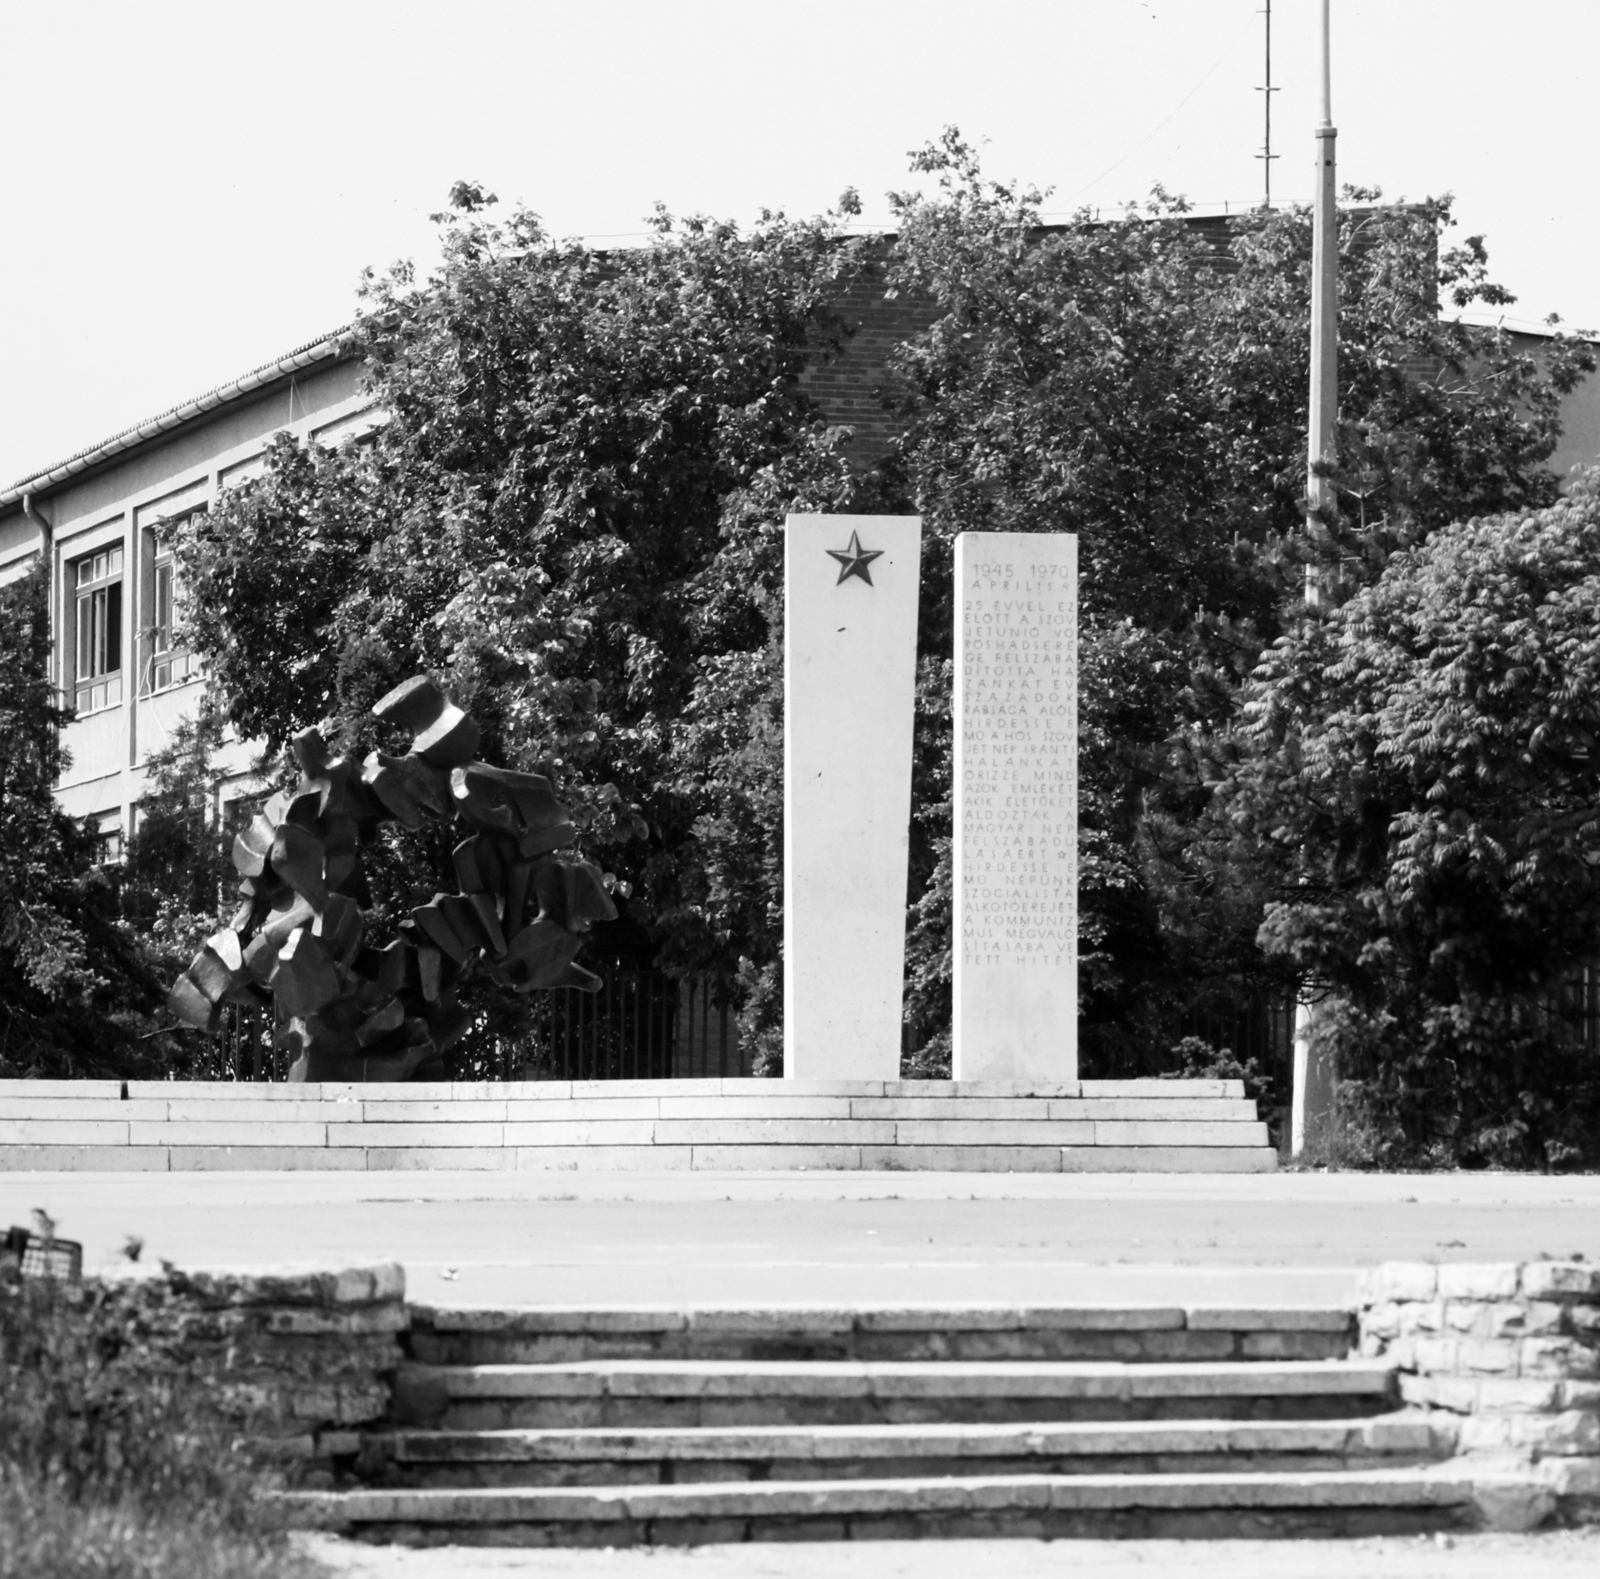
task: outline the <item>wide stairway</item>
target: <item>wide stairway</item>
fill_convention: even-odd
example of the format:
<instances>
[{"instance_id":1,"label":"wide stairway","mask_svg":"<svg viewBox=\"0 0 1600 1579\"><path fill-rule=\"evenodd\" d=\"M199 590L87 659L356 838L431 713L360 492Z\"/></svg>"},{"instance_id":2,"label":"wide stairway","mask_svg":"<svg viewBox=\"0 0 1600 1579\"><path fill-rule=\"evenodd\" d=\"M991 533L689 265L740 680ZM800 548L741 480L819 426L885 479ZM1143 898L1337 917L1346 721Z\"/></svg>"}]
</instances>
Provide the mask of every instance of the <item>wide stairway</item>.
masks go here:
<instances>
[{"instance_id":1,"label":"wide stairway","mask_svg":"<svg viewBox=\"0 0 1600 1579\"><path fill-rule=\"evenodd\" d=\"M1472 1527L1482 1519L1481 1488L1445 1460L1452 1447L1423 1417L1402 1415L1388 1364L1348 1359L1352 1321L1345 1310L906 1307L829 1310L793 1306L749 1309L475 1310L416 1308L389 1424L368 1435L341 1488L294 1494L298 1517L371 1540L420 1544L557 1545L683 1544L805 1538L1360 1535Z\"/></svg>"},{"instance_id":2,"label":"wide stairway","mask_svg":"<svg viewBox=\"0 0 1600 1579\"><path fill-rule=\"evenodd\" d=\"M282 1084L83 1081L0 1081L0 1170L389 1170L402 1168L544 1170L926 1170L967 1172L1272 1171L1278 1158L1241 1082L1225 1080L1006 1082L714 1079L428 1084Z\"/></svg>"}]
</instances>

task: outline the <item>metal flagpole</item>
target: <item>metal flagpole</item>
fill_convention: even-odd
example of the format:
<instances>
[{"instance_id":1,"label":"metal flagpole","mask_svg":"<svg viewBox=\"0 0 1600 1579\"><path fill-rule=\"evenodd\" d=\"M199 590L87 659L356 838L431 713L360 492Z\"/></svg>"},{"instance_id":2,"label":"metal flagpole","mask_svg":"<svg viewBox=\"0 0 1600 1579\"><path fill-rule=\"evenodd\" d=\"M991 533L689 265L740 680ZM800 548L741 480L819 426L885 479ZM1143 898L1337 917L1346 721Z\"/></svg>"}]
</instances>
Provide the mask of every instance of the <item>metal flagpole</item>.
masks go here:
<instances>
[{"instance_id":1,"label":"metal flagpole","mask_svg":"<svg viewBox=\"0 0 1600 1579\"><path fill-rule=\"evenodd\" d=\"M1330 470L1336 458L1337 372L1337 281L1338 247L1336 202L1335 133L1331 113L1330 0L1320 0L1320 116L1314 131L1316 167L1313 201L1313 247L1310 318L1310 375L1308 429L1307 538L1315 539L1318 522L1331 513L1334 499ZM1337 1077L1326 1055L1318 1055L1311 1044L1315 1005L1303 998L1296 1004L1290 1151L1300 1154L1308 1138L1332 1113ZM1306 602L1315 608L1323 592L1314 558L1306 567Z\"/></svg>"}]
</instances>

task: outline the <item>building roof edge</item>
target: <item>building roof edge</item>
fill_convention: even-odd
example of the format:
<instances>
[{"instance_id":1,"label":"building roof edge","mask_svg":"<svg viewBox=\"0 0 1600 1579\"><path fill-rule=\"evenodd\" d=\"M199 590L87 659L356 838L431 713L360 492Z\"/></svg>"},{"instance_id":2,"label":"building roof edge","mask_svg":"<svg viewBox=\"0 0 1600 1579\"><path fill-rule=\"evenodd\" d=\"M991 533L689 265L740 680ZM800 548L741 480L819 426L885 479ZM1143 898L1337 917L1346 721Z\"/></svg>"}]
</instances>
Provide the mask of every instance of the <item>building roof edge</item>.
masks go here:
<instances>
[{"instance_id":1,"label":"building roof edge","mask_svg":"<svg viewBox=\"0 0 1600 1579\"><path fill-rule=\"evenodd\" d=\"M23 478L0 492L0 510L20 501L25 494L43 492L151 439L287 376L323 361L340 360L353 353L354 326L348 325L302 345L245 374L130 427L51 466Z\"/></svg>"}]
</instances>

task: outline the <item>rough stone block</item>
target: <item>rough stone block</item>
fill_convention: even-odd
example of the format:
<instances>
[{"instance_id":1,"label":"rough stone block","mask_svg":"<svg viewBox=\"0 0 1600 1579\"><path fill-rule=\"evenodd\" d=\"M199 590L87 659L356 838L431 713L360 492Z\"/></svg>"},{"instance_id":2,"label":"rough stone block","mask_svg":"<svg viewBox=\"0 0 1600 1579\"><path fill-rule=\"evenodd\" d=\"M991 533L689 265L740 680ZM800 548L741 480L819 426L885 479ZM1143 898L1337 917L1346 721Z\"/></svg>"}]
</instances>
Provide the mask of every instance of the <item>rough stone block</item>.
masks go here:
<instances>
[{"instance_id":1,"label":"rough stone block","mask_svg":"<svg viewBox=\"0 0 1600 1579\"><path fill-rule=\"evenodd\" d=\"M1561 1332L1565 1316L1579 1308L1552 1301L1520 1301L1486 1306L1488 1336L1502 1338L1552 1335Z\"/></svg>"},{"instance_id":2,"label":"rough stone block","mask_svg":"<svg viewBox=\"0 0 1600 1579\"><path fill-rule=\"evenodd\" d=\"M1459 1427L1458 1446L1461 1453L1480 1454L1503 1454L1513 1447L1513 1428L1520 1418L1513 1415L1492 1415L1488 1416L1469 1416L1462 1420Z\"/></svg>"},{"instance_id":3,"label":"rough stone block","mask_svg":"<svg viewBox=\"0 0 1600 1579\"><path fill-rule=\"evenodd\" d=\"M1478 1380L1453 1377L1419 1376L1402 1372L1398 1379L1401 1398L1406 1404L1425 1408L1446 1410L1459 1414L1471 1414L1478 1408L1481 1390L1486 1384Z\"/></svg>"},{"instance_id":4,"label":"rough stone block","mask_svg":"<svg viewBox=\"0 0 1600 1579\"><path fill-rule=\"evenodd\" d=\"M1441 1334L1445 1329L1445 1306L1436 1299L1403 1303L1399 1305L1399 1326L1403 1336L1431 1336Z\"/></svg>"},{"instance_id":5,"label":"rough stone block","mask_svg":"<svg viewBox=\"0 0 1600 1579\"><path fill-rule=\"evenodd\" d=\"M1600 1410L1600 1382L1567 1379L1559 1385L1559 1407L1563 1409L1570 1408Z\"/></svg>"},{"instance_id":6,"label":"rough stone block","mask_svg":"<svg viewBox=\"0 0 1600 1579\"><path fill-rule=\"evenodd\" d=\"M1437 1293L1442 1299L1477 1301L1515 1298L1518 1291L1518 1266L1514 1263L1485 1264L1481 1265L1445 1263L1437 1268Z\"/></svg>"},{"instance_id":7,"label":"rough stone block","mask_svg":"<svg viewBox=\"0 0 1600 1579\"><path fill-rule=\"evenodd\" d=\"M1391 1300L1369 1306L1360 1315L1360 1328L1363 1339L1373 1339L1381 1342L1394 1339L1400 1335L1400 1316L1403 1307Z\"/></svg>"},{"instance_id":8,"label":"rough stone block","mask_svg":"<svg viewBox=\"0 0 1600 1579\"><path fill-rule=\"evenodd\" d=\"M1527 1263L1522 1269L1522 1291L1531 1299L1600 1299L1600 1264L1549 1261Z\"/></svg>"},{"instance_id":9,"label":"rough stone block","mask_svg":"<svg viewBox=\"0 0 1600 1579\"><path fill-rule=\"evenodd\" d=\"M1438 1268L1430 1263L1391 1262L1382 1264L1366 1273L1362 1282L1362 1296L1367 1303L1397 1302L1401 1303L1432 1300L1436 1296Z\"/></svg>"},{"instance_id":10,"label":"rough stone block","mask_svg":"<svg viewBox=\"0 0 1600 1579\"><path fill-rule=\"evenodd\" d=\"M1539 1467L1541 1478L1558 1496L1589 1499L1600 1498L1600 1456L1574 1457L1562 1457L1558 1456L1542 1462Z\"/></svg>"},{"instance_id":11,"label":"rough stone block","mask_svg":"<svg viewBox=\"0 0 1600 1579\"><path fill-rule=\"evenodd\" d=\"M1555 1510L1555 1497L1547 1486L1525 1478L1507 1478L1473 1482L1473 1502L1483 1526L1489 1530L1507 1533L1525 1533L1539 1528Z\"/></svg>"},{"instance_id":12,"label":"rough stone block","mask_svg":"<svg viewBox=\"0 0 1600 1579\"><path fill-rule=\"evenodd\" d=\"M268 1311L264 1318L265 1329L268 1333L290 1336L384 1335L406 1331L409 1326L409 1316L403 1305L396 1303L338 1311L295 1309Z\"/></svg>"},{"instance_id":13,"label":"rough stone block","mask_svg":"<svg viewBox=\"0 0 1600 1579\"><path fill-rule=\"evenodd\" d=\"M1526 1345L1515 1341L1476 1339L1462 1339L1456 1346L1454 1365L1461 1370L1473 1374L1491 1376L1517 1376L1521 1373Z\"/></svg>"},{"instance_id":14,"label":"rough stone block","mask_svg":"<svg viewBox=\"0 0 1600 1579\"><path fill-rule=\"evenodd\" d=\"M1600 1376L1600 1353L1573 1337L1532 1337L1521 1340L1521 1371L1526 1375L1572 1377L1582 1379Z\"/></svg>"},{"instance_id":15,"label":"rough stone block","mask_svg":"<svg viewBox=\"0 0 1600 1579\"><path fill-rule=\"evenodd\" d=\"M1477 1383L1477 1408L1484 1413L1514 1412L1521 1413L1555 1410L1559 1395L1559 1383L1536 1378L1505 1379L1501 1378L1485 1378Z\"/></svg>"},{"instance_id":16,"label":"rough stone block","mask_svg":"<svg viewBox=\"0 0 1600 1579\"><path fill-rule=\"evenodd\" d=\"M1424 1337L1418 1336L1412 1344L1413 1362L1418 1371L1430 1374L1452 1374L1460 1370L1459 1359L1460 1341L1452 1338ZM1514 1346L1510 1357L1514 1375L1515 1353Z\"/></svg>"},{"instance_id":17,"label":"rough stone block","mask_svg":"<svg viewBox=\"0 0 1600 1579\"><path fill-rule=\"evenodd\" d=\"M1541 1455L1600 1455L1600 1415L1588 1410L1567 1410L1552 1414L1535 1414L1509 1417L1512 1441L1516 1447L1533 1451Z\"/></svg>"}]
</instances>

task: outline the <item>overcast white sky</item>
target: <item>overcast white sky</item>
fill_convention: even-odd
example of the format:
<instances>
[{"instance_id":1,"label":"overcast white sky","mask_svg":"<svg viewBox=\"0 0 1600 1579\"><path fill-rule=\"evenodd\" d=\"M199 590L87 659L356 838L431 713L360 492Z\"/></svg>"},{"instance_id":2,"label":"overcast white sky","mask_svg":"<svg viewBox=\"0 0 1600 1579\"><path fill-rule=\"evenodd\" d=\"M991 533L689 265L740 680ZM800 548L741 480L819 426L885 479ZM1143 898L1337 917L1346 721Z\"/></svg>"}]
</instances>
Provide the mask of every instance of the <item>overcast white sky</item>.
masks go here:
<instances>
[{"instance_id":1,"label":"overcast white sky","mask_svg":"<svg viewBox=\"0 0 1600 1579\"><path fill-rule=\"evenodd\" d=\"M990 173L1054 187L1053 210L1141 198L1156 181L1203 204L1252 201L1261 192L1262 0L514 0L0 1L0 483L18 479L347 321L362 267L430 257L432 213L456 178L471 177L540 213L555 232L621 241L638 234L653 203L747 221L761 206L818 213L849 184L861 189L869 220L885 218L884 191L907 185L906 153L953 122L985 148ZM1600 4L1575 0L1334 0L1334 98L1341 180L1379 185L1394 199L1454 191L1463 233L1486 232L1496 274L1521 297L1514 314L1600 328L1600 208L1593 191L1592 79L1600 56ZM1310 189L1314 0L1274 0L1275 195L1293 199Z\"/></svg>"}]
</instances>

